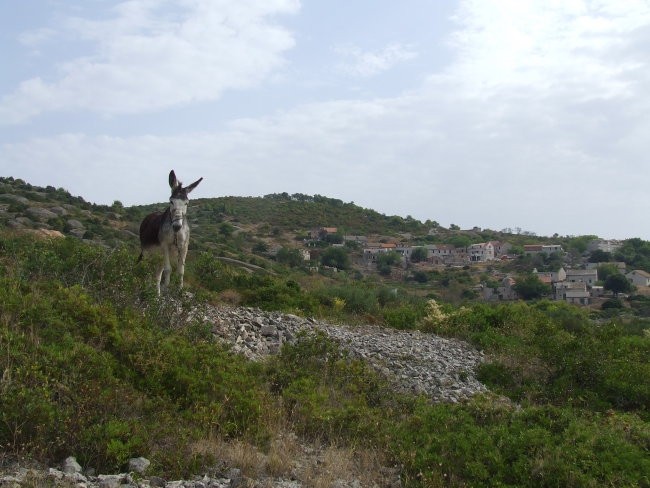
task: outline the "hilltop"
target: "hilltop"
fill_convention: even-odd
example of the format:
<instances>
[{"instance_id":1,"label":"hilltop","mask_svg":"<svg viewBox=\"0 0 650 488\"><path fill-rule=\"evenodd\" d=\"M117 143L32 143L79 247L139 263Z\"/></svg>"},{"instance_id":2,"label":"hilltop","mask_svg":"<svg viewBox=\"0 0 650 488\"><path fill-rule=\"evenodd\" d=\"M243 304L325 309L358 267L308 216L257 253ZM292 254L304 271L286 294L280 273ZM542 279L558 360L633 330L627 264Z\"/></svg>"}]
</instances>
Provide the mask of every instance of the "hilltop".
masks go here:
<instances>
[{"instance_id":1,"label":"hilltop","mask_svg":"<svg viewBox=\"0 0 650 488\"><path fill-rule=\"evenodd\" d=\"M384 285L410 296L434 298L452 302L511 299L530 296L564 297L565 291L548 288L550 276L562 269L583 269L600 261L626 263L617 272L650 271L650 243L637 239L606 241L593 236L538 236L520 229L497 231L476 227L464 230L452 225L446 229L430 219L424 222L408 217L390 216L324 196L280 193L257 197L223 197L192 200L189 215L192 228L190 256L206 253L229 265L234 274L247 270L264 271L289 278L307 289L317 288L319 284L342 284L351 280L373 286ZM36 187L20 180L0 178L0 225L16 229L64 234L111 247L126 246L137 250L139 223L148 212L165 209L165 203L125 207L117 200L111 206L91 204L63 189ZM584 305L601 306L613 295L587 293L593 282L589 282L587 288L573 292ZM518 281L529 288L523 292L514 288ZM607 274L603 271L599 285L603 286ZM538 276L531 281L530 274L536 271ZM534 245L543 250L533 252ZM544 283L537 286L537 277Z\"/></svg>"}]
</instances>

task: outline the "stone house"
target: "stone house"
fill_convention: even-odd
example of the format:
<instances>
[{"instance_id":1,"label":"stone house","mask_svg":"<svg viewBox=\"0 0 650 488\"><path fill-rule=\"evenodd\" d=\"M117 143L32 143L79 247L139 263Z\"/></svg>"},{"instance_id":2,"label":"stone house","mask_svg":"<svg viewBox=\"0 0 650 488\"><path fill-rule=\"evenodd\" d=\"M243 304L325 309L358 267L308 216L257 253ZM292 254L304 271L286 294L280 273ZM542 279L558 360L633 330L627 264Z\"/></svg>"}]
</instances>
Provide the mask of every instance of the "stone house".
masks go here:
<instances>
[{"instance_id":1,"label":"stone house","mask_svg":"<svg viewBox=\"0 0 650 488\"><path fill-rule=\"evenodd\" d=\"M396 243L373 243L367 245L369 246L363 249L363 260L365 264L371 264L376 262L378 254L385 253L392 251L396 251L397 247Z\"/></svg>"},{"instance_id":2,"label":"stone house","mask_svg":"<svg viewBox=\"0 0 650 488\"><path fill-rule=\"evenodd\" d=\"M491 261L495 259L495 250L493 245L490 241L485 243L481 243L475 244L470 245L467 249L467 254L470 262L484 262Z\"/></svg>"},{"instance_id":3,"label":"stone house","mask_svg":"<svg viewBox=\"0 0 650 488\"><path fill-rule=\"evenodd\" d=\"M494 249L494 255L496 259L500 257L508 254L512 247L512 245L506 242L496 241L488 241Z\"/></svg>"},{"instance_id":4,"label":"stone house","mask_svg":"<svg viewBox=\"0 0 650 488\"><path fill-rule=\"evenodd\" d=\"M632 282L636 286L641 286L645 287L650 286L650 273L643 270L635 270L631 272L626 274L627 279Z\"/></svg>"},{"instance_id":5,"label":"stone house","mask_svg":"<svg viewBox=\"0 0 650 488\"><path fill-rule=\"evenodd\" d=\"M537 244L533 245L524 245L524 254L529 255L534 255L542 253L548 255L555 253L562 253L564 252L561 245L544 245Z\"/></svg>"},{"instance_id":6,"label":"stone house","mask_svg":"<svg viewBox=\"0 0 650 488\"><path fill-rule=\"evenodd\" d=\"M433 262L436 261L443 263L446 263L452 256L455 250L454 246L443 244L438 244L436 245L429 245L425 246L427 250L427 261Z\"/></svg>"},{"instance_id":7,"label":"stone house","mask_svg":"<svg viewBox=\"0 0 650 488\"><path fill-rule=\"evenodd\" d=\"M572 283L584 283L589 286L595 285L598 279L597 270L593 269L571 269L566 271L566 281Z\"/></svg>"},{"instance_id":8,"label":"stone house","mask_svg":"<svg viewBox=\"0 0 650 488\"><path fill-rule=\"evenodd\" d=\"M549 284L564 281L566 280L567 274L563 267L557 271L553 272L538 272L536 268L533 271L542 282Z\"/></svg>"},{"instance_id":9,"label":"stone house","mask_svg":"<svg viewBox=\"0 0 650 488\"><path fill-rule=\"evenodd\" d=\"M583 282L570 282L567 281L555 283L554 290L555 300L565 301L569 303L580 305L587 305L590 303L591 295L587 289L587 285Z\"/></svg>"}]
</instances>

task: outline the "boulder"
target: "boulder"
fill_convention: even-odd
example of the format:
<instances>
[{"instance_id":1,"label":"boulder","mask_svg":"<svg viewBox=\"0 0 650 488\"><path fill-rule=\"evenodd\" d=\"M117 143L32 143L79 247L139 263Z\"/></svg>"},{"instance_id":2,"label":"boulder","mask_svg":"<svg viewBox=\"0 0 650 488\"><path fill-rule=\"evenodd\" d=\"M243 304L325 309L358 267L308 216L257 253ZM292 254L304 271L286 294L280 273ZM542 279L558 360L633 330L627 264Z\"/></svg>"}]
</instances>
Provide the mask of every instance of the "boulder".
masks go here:
<instances>
[{"instance_id":1,"label":"boulder","mask_svg":"<svg viewBox=\"0 0 650 488\"><path fill-rule=\"evenodd\" d=\"M76 457L70 456L64 461L63 466L63 472L66 474L70 474L81 473L82 468L76 460Z\"/></svg>"},{"instance_id":2,"label":"boulder","mask_svg":"<svg viewBox=\"0 0 650 488\"><path fill-rule=\"evenodd\" d=\"M26 212L29 216L37 220L41 221L45 221L57 217L57 214L47 209L39 207L31 207L26 210Z\"/></svg>"},{"instance_id":3,"label":"boulder","mask_svg":"<svg viewBox=\"0 0 650 488\"><path fill-rule=\"evenodd\" d=\"M137 458L131 458L129 461L129 471L134 472L141 474L144 474L147 469L151 464L149 460L143 457L139 457Z\"/></svg>"}]
</instances>

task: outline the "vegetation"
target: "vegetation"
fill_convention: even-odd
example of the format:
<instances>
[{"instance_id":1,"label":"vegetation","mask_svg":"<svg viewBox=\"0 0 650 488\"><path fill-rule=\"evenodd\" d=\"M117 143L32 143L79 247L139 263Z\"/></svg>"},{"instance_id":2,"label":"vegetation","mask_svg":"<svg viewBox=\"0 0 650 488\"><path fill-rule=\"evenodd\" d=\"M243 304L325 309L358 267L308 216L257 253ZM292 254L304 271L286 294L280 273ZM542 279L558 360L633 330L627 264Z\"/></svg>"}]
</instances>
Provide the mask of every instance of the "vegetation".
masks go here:
<instances>
[{"instance_id":1,"label":"vegetation","mask_svg":"<svg viewBox=\"0 0 650 488\"><path fill-rule=\"evenodd\" d=\"M515 290L520 297L525 300L531 300L541 298L550 294L551 290L550 286L544 283L534 274L530 273L530 274L523 275L518 278L514 287Z\"/></svg>"},{"instance_id":2,"label":"vegetation","mask_svg":"<svg viewBox=\"0 0 650 488\"><path fill-rule=\"evenodd\" d=\"M361 362L351 360L325 337L306 337L283 351L266 365L250 363L212 342L205 325L190 318L189 309L201 306L201 301L168 303L155 299L143 285L152 269L124 267L134 259L128 249L109 250L84 244L74 239L41 240L3 235L0 239L0 276L2 394L0 398L0 443L5 453L54 463L72 452L84 463L103 469L119 469L130 456L143 455L153 460L156 472L170 476L188 476L214 463L214 452L194 448L216 438L242 440L268 450L274 423L268 416L283 417L295 432L307 439L378 450L402 465L406 486L600 486L642 486L648 483L650 432L648 426L650 337L641 330L630 331L616 321L595 327L583 311L555 302L462 308L432 304L419 311L390 292L383 294L361 288L332 289L318 302L321 307L329 299L361 314L382 305L389 316L412 313L405 321L429 331L465 338L489 353L492 360L481 367L480 376L495 393L512 399L507 402L489 394L462 405L432 405L425 399L392 393L383 380ZM206 297L242 278L200 273L190 279ZM264 280L249 283L260 297L263 289L288 288L287 296L301 296L290 284ZM217 264L204 256L198 259L197 271Z\"/></svg>"},{"instance_id":3,"label":"vegetation","mask_svg":"<svg viewBox=\"0 0 650 488\"><path fill-rule=\"evenodd\" d=\"M186 280L194 297L172 290L167 300L158 300L150 283L154 265L150 259L135 267L137 220L152 207L95 206L58 188L39 189L19 180L2 179L3 190L36 202L58 202L68 215L47 224L69 234L68 216L83 223L91 243L75 238L42 239L0 228L0 461L26 458L53 465L72 453L83 463L102 471L122 470L128 457L145 456L153 461L153 473L170 477L197 475L217 462L216 442L241 443L268 454L279 434L296 433L303 440L380 453L387 464L400 466L405 486L630 486L650 486L650 383L650 298L640 295L614 299L597 312L545 300L499 304L472 303L469 294L477 278L468 268L407 272L410 281L395 280L390 273L400 261L389 262L387 275L361 275L348 260L338 273L310 274L299 260L294 238L305 239L307 227L335 224L347 234L369 231L427 233L430 225L440 233L422 238L426 243L453 240L455 236L475 242L501 236L491 231L449 231L408 218L388 217L337 200L301 195L270 195L262 199L229 198L205 200L196 207L197 230L188 261ZM355 323L374 323L464 339L485 352L486 359L477 374L492 392L461 404L432 404L427 398L394 393L384 378L322 336L304 336L264 364L252 363L214 342L209 325L202 322L202 306L225 302ZM614 257L643 270L646 243L631 238ZM552 271L559 258L522 256L508 265L525 279L533 264ZM0 226L25 210L27 205L4 195ZM585 250L588 236L555 239L577 256ZM320 260L331 249L350 259L355 249L324 244ZM430 299L447 293L459 297L465 292L463 306ZM516 247L536 240L531 234L512 234ZM481 280L496 286L489 269L483 270ZM279 241L281 248L274 256L268 250ZM606 266L604 280L617 274ZM237 259L250 267L230 264Z\"/></svg>"}]
</instances>

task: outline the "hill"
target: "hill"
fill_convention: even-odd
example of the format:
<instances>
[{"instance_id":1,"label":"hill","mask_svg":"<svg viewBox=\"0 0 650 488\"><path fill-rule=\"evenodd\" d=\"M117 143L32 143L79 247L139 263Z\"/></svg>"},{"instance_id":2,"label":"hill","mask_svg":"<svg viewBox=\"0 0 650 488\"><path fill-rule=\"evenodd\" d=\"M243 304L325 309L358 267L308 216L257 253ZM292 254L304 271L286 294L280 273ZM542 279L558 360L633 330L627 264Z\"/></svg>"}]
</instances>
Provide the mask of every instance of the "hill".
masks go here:
<instances>
[{"instance_id":1,"label":"hill","mask_svg":"<svg viewBox=\"0 0 650 488\"><path fill-rule=\"evenodd\" d=\"M52 466L72 454L85 466L106 472L121 471L130 457L145 456L152 461L151 473L170 478L240 469L247 479L269 484L290 476L308 486L334 483L392 485L397 465L403 486L648 486L650 339L646 299L630 297L637 313L617 310L590 311L558 302L471 303L459 307L430 297L436 285L421 285L377 273L365 276L353 269L313 274L279 252L273 257L267 247L299 248L312 225L335 225L392 239L484 239L487 231L442 229L430 236L430 224L381 215L324 197L274 195L261 198L204 199L193 202L194 243L186 275L191 295L173 288L159 300L150 281L155 263L150 259L135 267L138 222L152 207L95 206L61 189L36 187L5 177L0 183L0 466L27 459ZM473 278L466 269L442 271L440 290ZM631 259L644 259L645 243L632 240L624 249ZM258 264L266 273L224 263L223 255ZM447 341L443 337L470 343L455 352L428 345ZM261 361L246 360L246 351L275 352ZM483 352L480 363L464 363L475 348ZM521 242L543 240L534 236L512 235ZM304 336L295 326L305 329L324 332ZM405 332L366 325L377 322ZM577 248L585 239L566 240ZM490 390L481 394L476 379ZM445 364L461 364L449 373Z\"/></svg>"}]
</instances>

